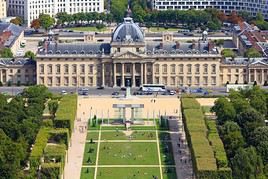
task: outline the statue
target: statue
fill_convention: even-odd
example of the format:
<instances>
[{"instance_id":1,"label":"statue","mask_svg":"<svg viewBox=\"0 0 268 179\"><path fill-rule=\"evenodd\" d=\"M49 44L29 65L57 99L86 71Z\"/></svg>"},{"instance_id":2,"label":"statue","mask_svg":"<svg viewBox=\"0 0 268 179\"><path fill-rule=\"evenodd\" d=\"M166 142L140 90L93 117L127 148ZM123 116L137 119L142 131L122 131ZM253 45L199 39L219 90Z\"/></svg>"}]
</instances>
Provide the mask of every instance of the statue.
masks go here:
<instances>
[{"instance_id":1,"label":"statue","mask_svg":"<svg viewBox=\"0 0 268 179\"><path fill-rule=\"evenodd\" d=\"M131 96L130 87L130 81L128 78L126 81L126 93L125 97L128 98Z\"/></svg>"}]
</instances>

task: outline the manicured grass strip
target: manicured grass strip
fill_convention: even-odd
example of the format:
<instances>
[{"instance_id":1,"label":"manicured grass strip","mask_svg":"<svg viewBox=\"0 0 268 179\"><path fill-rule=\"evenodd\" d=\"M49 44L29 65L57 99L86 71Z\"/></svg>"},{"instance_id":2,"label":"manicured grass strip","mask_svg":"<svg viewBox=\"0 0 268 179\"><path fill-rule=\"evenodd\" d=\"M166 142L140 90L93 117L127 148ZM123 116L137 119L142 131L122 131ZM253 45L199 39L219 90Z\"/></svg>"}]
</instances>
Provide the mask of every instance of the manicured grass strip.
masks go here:
<instances>
[{"instance_id":1,"label":"manicured grass strip","mask_svg":"<svg viewBox=\"0 0 268 179\"><path fill-rule=\"evenodd\" d=\"M185 109L200 109L200 105L196 99L194 98L182 98L182 108Z\"/></svg>"},{"instance_id":2,"label":"manicured grass strip","mask_svg":"<svg viewBox=\"0 0 268 179\"><path fill-rule=\"evenodd\" d=\"M112 132L102 132L102 136L101 140L129 140L131 138L133 140L156 140L155 132L153 131L133 131L131 135L130 136L126 136L126 134L122 131L116 131Z\"/></svg>"},{"instance_id":3,"label":"manicured grass strip","mask_svg":"<svg viewBox=\"0 0 268 179\"><path fill-rule=\"evenodd\" d=\"M60 101L58 109L56 113L56 117L54 121L54 126L55 124L56 128L67 128L71 131L70 132L73 130L75 117L76 117L77 105L77 95L75 94L67 94L69 95L64 95Z\"/></svg>"},{"instance_id":4,"label":"manicured grass strip","mask_svg":"<svg viewBox=\"0 0 268 179\"><path fill-rule=\"evenodd\" d=\"M93 167L88 168L90 167L82 167L81 172L81 174L80 179L93 179L94 178L94 174L95 168Z\"/></svg>"},{"instance_id":5,"label":"manicured grass strip","mask_svg":"<svg viewBox=\"0 0 268 179\"><path fill-rule=\"evenodd\" d=\"M151 178L153 179L153 176L155 176L159 179L160 179L160 172L159 168L131 168L127 167L117 168L119 167L113 168L106 168L100 167L102 168L98 168L97 177L97 179L151 179Z\"/></svg>"},{"instance_id":6,"label":"manicured grass strip","mask_svg":"<svg viewBox=\"0 0 268 179\"><path fill-rule=\"evenodd\" d=\"M104 142L100 144L99 163L99 165L158 165L157 145L156 143L146 143L146 145L143 143L114 143Z\"/></svg>"},{"instance_id":7,"label":"manicured grass strip","mask_svg":"<svg viewBox=\"0 0 268 179\"><path fill-rule=\"evenodd\" d=\"M96 141L97 140L98 140L99 133L97 132L89 132L88 131L86 140L91 140L91 139Z\"/></svg>"},{"instance_id":8,"label":"manicured grass strip","mask_svg":"<svg viewBox=\"0 0 268 179\"><path fill-rule=\"evenodd\" d=\"M202 106L202 110L204 114L206 113L210 113L212 111L210 111L212 107L213 106Z\"/></svg>"},{"instance_id":9,"label":"manicured grass strip","mask_svg":"<svg viewBox=\"0 0 268 179\"><path fill-rule=\"evenodd\" d=\"M83 164L88 165L95 165L96 160L97 148L97 144L99 143L95 142L93 143L86 143L85 146L83 160Z\"/></svg>"},{"instance_id":10,"label":"manicured grass strip","mask_svg":"<svg viewBox=\"0 0 268 179\"><path fill-rule=\"evenodd\" d=\"M70 27L65 29L76 31L81 31L82 32L86 31L101 32L105 31L108 29L106 27L99 29L95 27Z\"/></svg>"}]
</instances>

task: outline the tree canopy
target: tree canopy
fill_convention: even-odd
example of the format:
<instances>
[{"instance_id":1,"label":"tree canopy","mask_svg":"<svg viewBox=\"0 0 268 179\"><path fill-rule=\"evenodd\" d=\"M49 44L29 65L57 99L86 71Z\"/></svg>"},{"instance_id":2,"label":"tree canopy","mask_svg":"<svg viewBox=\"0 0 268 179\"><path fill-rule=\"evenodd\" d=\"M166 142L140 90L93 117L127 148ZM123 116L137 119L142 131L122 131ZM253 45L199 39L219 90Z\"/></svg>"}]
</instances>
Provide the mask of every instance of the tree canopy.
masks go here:
<instances>
[{"instance_id":1,"label":"tree canopy","mask_svg":"<svg viewBox=\"0 0 268 179\"><path fill-rule=\"evenodd\" d=\"M262 57L262 54L254 48L251 48L247 49L244 55L245 57L252 58Z\"/></svg>"},{"instance_id":2,"label":"tree canopy","mask_svg":"<svg viewBox=\"0 0 268 179\"><path fill-rule=\"evenodd\" d=\"M13 58L13 54L10 48L3 48L0 52L1 57L4 58Z\"/></svg>"},{"instance_id":3,"label":"tree canopy","mask_svg":"<svg viewBox=\"0 0 268 179\"><path fill-rule=\"evenodd\" d=\"M40 14L39 17L40 23L43 28L47 30L52 27L55 23L55 19L49 15L47 14Z\"/></svg>"}]
</instances>

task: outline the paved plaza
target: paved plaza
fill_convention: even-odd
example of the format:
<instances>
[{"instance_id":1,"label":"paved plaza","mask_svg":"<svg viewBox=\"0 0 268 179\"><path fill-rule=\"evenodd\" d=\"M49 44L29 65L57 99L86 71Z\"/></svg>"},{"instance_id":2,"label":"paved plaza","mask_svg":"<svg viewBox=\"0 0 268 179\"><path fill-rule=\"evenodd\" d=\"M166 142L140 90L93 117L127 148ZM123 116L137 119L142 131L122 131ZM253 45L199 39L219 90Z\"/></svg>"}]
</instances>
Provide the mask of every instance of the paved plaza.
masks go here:
<instances>
[{"instance_id":1,"label":"paved plaza","mask_svg":"<svg viewBox=\"0 0 268 179\"><path fill-rule=\"evenodd\" d=\"M144 178L143 173L151 177L155 174L158 179L168 178L172 177L165 172L170 169L176 170L177 178L182 179L192 178L192 167L190 154L185 137L181 117L180 100L176 97L132 97L128 99L122 98L116 98L97 96L93 97L78 97L78 104L77 119L75 122L75 129L72 135L71 142L71 146L68 152L68 161L65 166L64 174L64 178L69 179L83 178L81 174L89 171L93 175L87 175L91 178L97 179L110 177L111 173L116 175L120 175L119 171L131 170L129 173L137 172L132 176ZM113 119L118 117L118 112L113 108L113 104L143 104L144 108L139 111L136 117L143 118L145 121L159 118L159 115L166 116L172 116L169 120L169 131L160 131L155 128L148 128L145 130L139 129L132 134L135 138L130 141L121 130L107 130L107 126L100 127L99 129L92 131L87 125L89 119L96 115L98 119ZM93 140L95 144L96 157L87 157L91 160L94 160L95 163L91 165L85 164L85 152L90 149L88 147ZM169 146L173 152L174 160L170 160L170 164L164 162L163 155L163 144ZM120 151L125 152L132 155L128 161L122 160L125 156L117 158L118 153L112 153L107 148L116 148L120 146ZM139 162L138 158L143 155L145 160L147 156L153 160ZM166 133L170 136L168 139L159 137L161 133ZM131 111L126 109L126 118L130 118ZM147 137L150 132L150 138ZM137 150L139 152L135 154Z\"/></svg>"}]
</instances>

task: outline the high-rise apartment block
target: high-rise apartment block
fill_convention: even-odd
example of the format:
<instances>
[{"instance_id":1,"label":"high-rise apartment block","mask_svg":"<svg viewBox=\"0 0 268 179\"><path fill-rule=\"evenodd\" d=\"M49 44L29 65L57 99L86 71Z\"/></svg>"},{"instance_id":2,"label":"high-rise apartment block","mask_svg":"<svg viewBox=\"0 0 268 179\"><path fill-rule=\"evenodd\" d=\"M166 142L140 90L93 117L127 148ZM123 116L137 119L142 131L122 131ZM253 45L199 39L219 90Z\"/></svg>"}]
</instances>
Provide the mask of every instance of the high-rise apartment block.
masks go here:
<instances>
[{"instance_id":1,"label":"high-rise apartment block","mask_svg":"<svg viewBox=\"0 0 268 179\"><path fill-rule=\"evenodd\" d=\"M179 10L198 9L215 8L224 11L225 13L229 13L235 10L236 11L242 11L242 10L250 12L252 15L256 15L259 11L260 12L264 15L267 20L268 18L268 1L266 0L213 0L152 0L152 5L153 9L162 10L169 10L167 9L175 10Z\"/></svg>"},{"instance_id":2,"label":"high-rise apartment block","mask_svg":"<svg viewBox=\"0 0 268 179\"><path fill-rule=\"evenodd\" d=\"M8 0L7 4L8 14L10 16L18 16L24 19L25 23L29 26L32 20L33 20L39 17L41 13L52 15L50 16L55 17L57 13L62 12L66 12L69 14L74 14L80 12L98 12L100 13L104 11L104 0Z\"/></svg>"}]
</instances>

